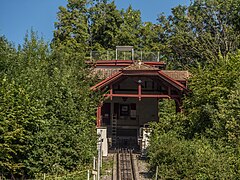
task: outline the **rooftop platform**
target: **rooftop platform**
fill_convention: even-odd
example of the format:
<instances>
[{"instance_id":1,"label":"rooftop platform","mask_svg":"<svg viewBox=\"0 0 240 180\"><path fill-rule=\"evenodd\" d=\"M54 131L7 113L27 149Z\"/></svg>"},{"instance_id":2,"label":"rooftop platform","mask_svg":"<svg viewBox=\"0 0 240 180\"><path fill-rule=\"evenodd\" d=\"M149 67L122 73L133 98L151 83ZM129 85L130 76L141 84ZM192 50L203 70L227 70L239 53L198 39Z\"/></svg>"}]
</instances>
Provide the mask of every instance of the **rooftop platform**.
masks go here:
<instances>
[{"instance_id":1,"label":"rooftop platform","mask_svg":"<svg viewBox=\"0 0 240 180\"><path fill-rule=\"evenodd\" d=\"M153 52L145 51L118 51L117 48L114 52L114 50L107 51L109 50L103 51L91 51L89 55L88 60L94 62L98 61L119 60L140 60L144 62L160 62L163 57L160 52L156 52L152 51Z\"/></svg>"},{"instance_id":2,"label":"rooftop platform","mask_svg":"<svg viewBox=\"0 0 240 180\"><path fill-rule=\"evenodd\" d=\"M165 70L166 68L166 63L160 60L163 59L163 58L159 52L134 51L133 46L117 46L115 52L114 50L98 51L91 51L88 58L87 63L91 65L92 65L93 69L92 74L97 74L100 79L104 79L109 77L127 68L135 67L134 64L142 63L143 67L142 65L140 69L137 70L145 70L141 68L147 67L151 69L156 69L159 71L160 69L162 73L175 80L184 84L186 84L186 82L190 75L191 74L187 71Z\"/></svg>"}]
</instances>

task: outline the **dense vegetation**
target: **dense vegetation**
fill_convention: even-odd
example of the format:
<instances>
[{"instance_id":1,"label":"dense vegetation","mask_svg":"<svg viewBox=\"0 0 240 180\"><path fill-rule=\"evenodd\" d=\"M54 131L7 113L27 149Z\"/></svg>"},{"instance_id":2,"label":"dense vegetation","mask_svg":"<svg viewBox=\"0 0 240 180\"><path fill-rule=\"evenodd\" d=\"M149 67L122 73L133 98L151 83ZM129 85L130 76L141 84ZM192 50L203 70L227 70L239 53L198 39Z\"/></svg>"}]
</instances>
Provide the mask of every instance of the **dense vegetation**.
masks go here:
<instances>
[{"instance_id":1,"label":"dense vegetation","mask_svg":"<svg viewBox=\"0 0 240 180\"><path fill-rule=\"evenodd\" d=\"M153 130L149 152L150 163L154 171L158 165L158 174L161 179L169 179L167 178L177 179L239 179L240 175L240 122L240 100L239 95L240 91L240 74L239 70L240 66L240 52L237 52L236 55L230 55L225 58L219 58L218 63L196 68L192 75L189 83L189 87L192 91L184 101L184 114L176 114L171 103L167 101L160 102L161 110L159 113L160 119L159 123L152 124Z\"/></svg>"},{"instance_id":2,"label":"dense vegetation","mask_svg":"<svg viewBox=\"0 0 240 180\"><path fill-rule=\"evenodd\" d=\"M160 101L159 123L153 124L153 129L149 151L149 162L154 171L158 165L160 179L239 179L240 159L240 98L240 60L239 42L240 38L240 11L239 0L194 0L189 7L181 6L172 9L172 15L167 17L163 14L158 17L156 25L150 22L142 22L140 10L133 10L131 6L125 10L118 10L114 2L105 0L92 1L80 0L68 0L67 7L60 7L53 40L49 46L33 32L26 36L24 45L16 50L4 37L0 37L0 172L2 178L40 178L45 173L48 177L79 178L86 179L81 173L85 171L91 163L96 150L95 111L99 96L90 92L89 88L94 82L85 63L85 58L90 50L105 50L112 49L117 45L133 45L135 49L142 50L161 51L162 59L168 62L168 68L185 68L193 73L188 85L191 91L184 101L184 113L176 115L171 101Z\"/></svg>"},{"instance_id":3,"label":"dense vegetation","mask_svg":"<svg viewBox=\"0 0 240 180\"><path fill-rule=\"evenodd\" d=\"M0 162L1 176L8 178L24 178L43 177L43 172L49 176L54 175L54 177L63 176L71 172L82 171L86 169L94 156L96 147L95 126L95 115L97 99L89 90L92 80L87 75L87 71L77 59L73 58L65 57L64 53L53 50L50 52L48 47L43 41L38 39L33 32L26 40L22 48L16 51L4 38L0 39L1 68L0 97L0 150Z\"/></svg>"},{"instance_id":4,"label":"dense vegetation","mask_svg":"<svg viewBox=\"0 0 240 180\"><path fill-rule=\"evenodd\" d=\"M167 18L163 16L165 26L166 24L171 25L169 43L173 43L171 47L179 49L171 49L175 59L181 65L187 65L192 74L188 84L191 91L187 97L185 97L183 107L185 113L179 114L175 114L173 110L171 102L166 101L160 102L161 110L159 113L160 119L159 123L152 124L153 128L149 150L150 163L154 171L158 165L158 176L162 179L240 179L240 173L240 101L239 97L240 89L240 70L239 31L239 22L240 17L239 12L239 1L223 1L219 0L209 1L200 0L194 2L188 7L178 7L174 9L175 14Z\"/></svg>"}]
</instances>

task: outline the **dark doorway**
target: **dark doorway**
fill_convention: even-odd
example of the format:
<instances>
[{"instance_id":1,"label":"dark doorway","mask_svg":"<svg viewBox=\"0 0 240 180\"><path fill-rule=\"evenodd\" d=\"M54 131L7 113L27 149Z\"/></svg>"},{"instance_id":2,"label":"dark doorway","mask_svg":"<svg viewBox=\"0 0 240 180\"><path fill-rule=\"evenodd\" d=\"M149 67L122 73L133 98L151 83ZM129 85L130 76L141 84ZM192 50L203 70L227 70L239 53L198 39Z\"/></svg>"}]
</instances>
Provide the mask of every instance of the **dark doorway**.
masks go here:
<instances>
[{"instance_id":1,"label":"dark doorway","mask_svg":"<svg viewBox=\"0 0 240 180\"><path fill-rule=\"evenodd\" d=\"M102 124L105 125L110 125L110 124L111 120L110 122L111 116L110 117L111 111L111 104L109 103L104 103L102 107L101 115L102 117Z\"/></svg>"}]
</instances>

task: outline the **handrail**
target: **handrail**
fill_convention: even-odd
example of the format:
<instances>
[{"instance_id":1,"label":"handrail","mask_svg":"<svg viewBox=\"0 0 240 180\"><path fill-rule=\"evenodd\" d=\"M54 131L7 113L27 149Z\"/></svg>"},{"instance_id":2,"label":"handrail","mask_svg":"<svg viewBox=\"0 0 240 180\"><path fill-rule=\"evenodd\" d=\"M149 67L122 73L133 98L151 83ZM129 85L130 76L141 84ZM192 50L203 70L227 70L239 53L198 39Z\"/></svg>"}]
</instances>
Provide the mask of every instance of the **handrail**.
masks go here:
<instances>
[{"instance_id":1,"label":"handrail","mask_svg":"<svg viewBox=\"0 0 240 180\"><path fill-rule=\"evenodd\" d=\"M134 51L134 54L131 53L133 52L123 52L119 51L117 55L117 59L120 60L130 60L134 59L135 60L148 61L159 62L162 57L159 51ZM116 51L111 50L108 50L104 51L91 51L89 55L89 60L95 62L93 61L106 60L116 60ZM132 57L133 56L135 57Z\"/></svg>"}]
</instances>

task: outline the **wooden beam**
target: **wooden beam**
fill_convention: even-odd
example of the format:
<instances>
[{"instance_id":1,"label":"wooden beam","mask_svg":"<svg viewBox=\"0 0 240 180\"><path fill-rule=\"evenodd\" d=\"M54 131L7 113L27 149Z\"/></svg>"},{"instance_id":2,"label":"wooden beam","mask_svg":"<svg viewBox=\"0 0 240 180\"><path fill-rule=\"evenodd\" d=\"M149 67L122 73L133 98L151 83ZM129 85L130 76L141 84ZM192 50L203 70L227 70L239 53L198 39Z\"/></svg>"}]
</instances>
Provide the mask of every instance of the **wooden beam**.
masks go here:
<instances>
[{"instance_id":1,"label":"wooden beam","mask_svg":"<svg viewBox=\"0 0 240 180\"><path fill-rule=\"evenodd\" d=\"M113 88L111 83L110 86L110 98L112 101Z\"/></svg>"},{"instance_id":2,"label":"wooden beam","mask_svg":"<svg viewBox=\"0 0 240 180\"><path fill-rule=\"evenodd\" d=\"M113 95L109 94L106 94L103 96L108 97L112 97L110 96L115 97L124 97L137 98L141 97L142 98L166 98L171 99L171 96L167 95L157 94L141 94L139 97L139 94L111 94Z\"/></svg>"},{"instance_id":3,"label":"wooden beam","mask_svg":"<svg viewBox=\"0 0 240 180\"><path fill-rule=\"evenodd\" d=\"M100 104L99 105L97 109L97 127L101 127L101 113L102 103Z\"/></svg>"},{"instance_id":4,"label":"wooden beam","mask_svg":"<svg viewBox=\"0 0 240 180\"><path fill-rule=\"evenodd\" d=\"M159 95L145 94L147 95L143 94L145 95L141 95L141 97L146 98L166 98L170 99L171 97L167 95Z\"/></svg>"},{"instance_id":5,"label":"wooden beam","mask_svg":"<svg viewBox=\"0 0 240 180\"><path fill-rule=\"evenodd\" d=\"M142 93L141 84L139 82L138 87L138 95L139 101L141 101L141 97Z\"/></svg>"}]
</instances>

